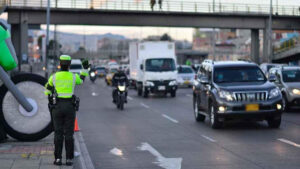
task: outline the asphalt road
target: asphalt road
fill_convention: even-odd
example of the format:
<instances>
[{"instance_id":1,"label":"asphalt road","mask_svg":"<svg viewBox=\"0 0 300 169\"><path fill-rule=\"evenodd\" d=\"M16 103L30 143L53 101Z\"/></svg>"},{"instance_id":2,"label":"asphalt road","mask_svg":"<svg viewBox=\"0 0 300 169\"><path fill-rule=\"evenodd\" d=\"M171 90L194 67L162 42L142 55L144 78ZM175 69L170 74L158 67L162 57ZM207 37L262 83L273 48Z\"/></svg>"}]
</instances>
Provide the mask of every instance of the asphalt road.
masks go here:
<instances>
[{"instance_id":1,"label":"asphalt road","mask_svg":"<svg viewBox=\"0 0 300 169\"><path fill-rule=\"evenodd\" d=\"M118 110L112 102L111 95L111 88L106 86L104 82L99 80L93 85L88 79L84 85L77 88L77 94L81 99L81 106L78 115L79 125L88 150L95 168L100 169L160 169L162 168L171 169L257 169L261 168L268 169L300 169L300 113L285 113L283 116L283 121L280 129L269 129L266 122L240 122L227 124L223 129L217 130L210 129L207 118L205 123L197 123L194 119L192 104L192 89L179 89L176 98L160 96L152 96L146 99L138 97L135 90L129 90L129 96L128 103L123 111Z\"/></svg>"}]
</instances>

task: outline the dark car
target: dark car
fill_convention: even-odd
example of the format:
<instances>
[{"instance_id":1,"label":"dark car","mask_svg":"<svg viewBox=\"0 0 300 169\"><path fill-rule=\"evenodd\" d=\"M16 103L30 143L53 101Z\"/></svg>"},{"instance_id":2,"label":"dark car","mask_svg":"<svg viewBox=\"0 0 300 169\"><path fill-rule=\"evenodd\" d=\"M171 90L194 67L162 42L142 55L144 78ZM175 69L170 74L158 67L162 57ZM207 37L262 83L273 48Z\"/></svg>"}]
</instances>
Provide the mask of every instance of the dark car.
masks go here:
<instances>
[{"instance_id":1,"label":"dark car","mask_svg":"<svg viewBox=\"0 0 300 169\"><path fill-rule=\"evenodd\" d=\"M279 67L270 69L269 74L270 76L274 76L275 80L276 79L274 83L279 87L282 93L283 97L283 111L287 111L292 108L296 108L299 109L300 107L300 67L296 66L282 66L284 67Z\"/></svg>"},{"instance_id":2,"label":"dark car","mask_svg":"<svg viewBox=\"0 0 300 169\"><path fill-rule=\"evenodd\" d=\"M222 62L204 61L197 74L197 78L194 82L193 90L194 112L196 121L204 121L206 117L209 117L211 126L213 128L220 128L225 121L240 119L247 120L255 120L259 121L263 120L267 120L269 127L277 128L281 125L282 103L282 96L279 88L267 80L264 74L259 67L255 63L240 61L226 61Z\"/></svg>"},{"instance_id":3,"label":"dark car","mask_svg":"<svg viewBox=\"0 0 300 169\"><path fill-rule=\"evenodd\" d=\"M101 76L101 78L106 76L106 71L105 67L97 67L95 68L97 72L97 74L100 78Z\"/></svg>"}]
</instances>

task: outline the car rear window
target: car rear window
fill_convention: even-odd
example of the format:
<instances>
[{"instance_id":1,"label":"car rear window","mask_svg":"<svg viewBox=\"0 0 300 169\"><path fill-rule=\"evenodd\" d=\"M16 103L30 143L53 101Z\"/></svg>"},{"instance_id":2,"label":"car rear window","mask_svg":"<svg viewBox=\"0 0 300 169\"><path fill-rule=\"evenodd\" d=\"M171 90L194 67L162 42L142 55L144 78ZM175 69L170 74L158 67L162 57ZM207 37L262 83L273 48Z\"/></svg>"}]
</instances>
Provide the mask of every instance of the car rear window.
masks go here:
<instances>
[{"instance_id":1,"label":"car rear window","mask_svg":"<svg viewBox=\"0 0 300 169\"><path fill-rule=\"evenodd\" d=\"M82 69L82 65L80 64L71 64L70 67L70 69Z\"/></svg>"},{"instance_id":2,"label":"car rear window","mask_svg":"<svg viewBox=\"0 0 300 169\"><path fill-rule=\"evenodd\" d=\"M182 74L180 73L184 74L185 72L186 74L190 73L194 73L193 72L192 68L186 67L179 67L178 69L178 73Z\"/></svg>"}]
</instances>

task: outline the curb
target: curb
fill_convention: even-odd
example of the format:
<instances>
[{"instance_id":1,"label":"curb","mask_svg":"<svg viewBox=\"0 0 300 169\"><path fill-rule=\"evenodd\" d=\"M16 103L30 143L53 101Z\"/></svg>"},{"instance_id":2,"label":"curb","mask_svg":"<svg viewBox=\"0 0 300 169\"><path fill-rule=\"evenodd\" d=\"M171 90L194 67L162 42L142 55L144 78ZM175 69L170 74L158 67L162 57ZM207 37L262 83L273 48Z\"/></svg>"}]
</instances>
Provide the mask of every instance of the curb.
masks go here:
<instances>
[{"instance_id":1,"label":"curb","mask_svg":"<svg viewBox=\"0 0 300 169\"><path fill-rule=\"evenodd\" d=\"M95 169L94 165L93 164L88 151L84 140L81 132L76 132L75 135L75 144L76 150L80 153L79 160L80 165L81 169Z\"/></svg>"}]
</instances>

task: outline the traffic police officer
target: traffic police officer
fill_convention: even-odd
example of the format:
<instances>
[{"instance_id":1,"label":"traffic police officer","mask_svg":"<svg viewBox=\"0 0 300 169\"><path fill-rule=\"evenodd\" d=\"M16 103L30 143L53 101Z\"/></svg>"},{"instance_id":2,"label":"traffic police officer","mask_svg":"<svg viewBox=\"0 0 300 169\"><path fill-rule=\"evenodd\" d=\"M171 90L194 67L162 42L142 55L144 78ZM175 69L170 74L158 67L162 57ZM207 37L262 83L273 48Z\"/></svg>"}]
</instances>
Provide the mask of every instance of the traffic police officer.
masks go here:
<instances>
[{"instance_id":1,"label":"traffic police officer","mask_svg":"<svg viewBox=\"0 0 300 169\"><path fill-rule=\"evenodd\" d=\"M84 69L80 75L69 72L69 70L71 63L71 57L67 55L60 56L60 61L61 71L54 74L49 78L48 82L45 86L46 90L45 94L53 96L50 102L52 102L53 107L51 111L53 120L55 134L54 139L55 149L54 154L55 158L54 165L62 165L62 156L63 142L65 139L66 159L66 165L72 165L74 156L74 138L73 140L75 117L75 110L74 95L74 91L75 85L79 85L82 84L86 76L88 76L88 70L89 65L87 60L83 61L82 64Z\"/></svg>"}]
</instances>

